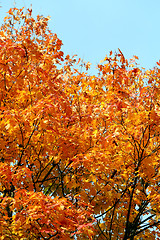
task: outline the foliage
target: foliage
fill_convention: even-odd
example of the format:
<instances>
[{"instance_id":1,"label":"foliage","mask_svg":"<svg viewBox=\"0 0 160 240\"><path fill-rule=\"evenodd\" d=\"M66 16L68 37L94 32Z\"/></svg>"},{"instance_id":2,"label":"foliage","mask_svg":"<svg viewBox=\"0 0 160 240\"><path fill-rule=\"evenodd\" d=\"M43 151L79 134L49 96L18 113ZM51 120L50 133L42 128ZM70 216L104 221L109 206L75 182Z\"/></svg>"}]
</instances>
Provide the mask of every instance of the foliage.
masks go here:
<instances>
[{"instance_id":1,"label":"foliage","mask_svg":"<svg viewBox=\"0 0 160 240\"><path fill-rule=\"evenodd\" d=\"M136 63L136 56L129 63L124 57L120 50L115 55L111 52L98 67L99 71L98 76L90 76L87 71L91 63L86 64L69 55L65 57L61 50L62 42L48 28L48 17L37 16L36 21L32 16L32 12L29 8L25 14L23 9L14 8L9 11L0 30L0 159L0 233L1 239L70 239L74 238L79 239L160 239L159 227L160 212L159 201L160 197L159 184L160 173L159 168L160 142L159 132L160 110L159 83L160 75L159 62L153 70L143 71Z\"/></svg>"}]
</instances>

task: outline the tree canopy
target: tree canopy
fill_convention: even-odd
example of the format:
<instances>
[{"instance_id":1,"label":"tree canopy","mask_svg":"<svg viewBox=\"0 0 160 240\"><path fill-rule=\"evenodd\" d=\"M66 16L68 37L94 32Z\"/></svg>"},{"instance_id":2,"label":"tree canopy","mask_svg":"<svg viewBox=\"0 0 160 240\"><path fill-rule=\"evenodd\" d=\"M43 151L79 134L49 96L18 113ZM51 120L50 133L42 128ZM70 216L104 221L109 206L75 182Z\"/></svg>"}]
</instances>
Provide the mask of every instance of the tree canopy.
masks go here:
<instances>
[{"instance_id":1,"label":"tree canopy","mask_svg":"<svg viewBox=\"0 0 160 240\"><path fill-rule=\"evenodd\" d=\"M151 70L141 69L136 62L138 57L134 56L131 60L126 60L120 49L114 55L111 51L97 67L99 72L96 76L88 74L90 63L85 63L76 56L65 56L61 50L62 42L48 27L49 17L38 16L33 18L31 9L26 10L13 8L8 13L0 30L0 235L1 239L83 239L116 240L160 239L160 191L159 187L160 175L160 89L160 62Z\"/></svg>"}]
</instances>

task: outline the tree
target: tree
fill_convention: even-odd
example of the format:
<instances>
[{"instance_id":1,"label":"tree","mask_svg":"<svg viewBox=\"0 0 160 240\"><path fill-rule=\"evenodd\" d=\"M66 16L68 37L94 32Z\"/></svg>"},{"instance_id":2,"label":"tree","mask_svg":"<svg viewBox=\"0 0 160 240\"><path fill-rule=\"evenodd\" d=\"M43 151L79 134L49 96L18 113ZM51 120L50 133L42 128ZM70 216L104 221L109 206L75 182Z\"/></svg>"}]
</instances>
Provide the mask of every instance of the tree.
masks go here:
<instances>
[{"instance_id":1,"label":"tree","mask_svg":"<svg viewBox=\"0 0 160 240\"><path fill-rule=\"evenodd\" d=\"M14 8L9 11L0 30L0 93L0 193L0 235L2 239L110 239L134 240L139 239L160 239L159 226L160 209L159 204L160 195L159 188L160 173L159 168L160 141L159 132L160 110L159 83L160 71L158 62L156 69L145 71L136 64L136 56L129 63L124 57L120 50L115 54L110 53L98 67L99 71L98 76L90 76L87 71L91 65L68 55L65 57L61 50L62 42L48 28L48 17L37 16L36 21L32 16L32 12L29 8L25 14L23 9ZM80 71L82 66L84 71Z\"/></svg>"},{"instance_id":2,"label":"tree","mask_svg":"<svg viewBox=\"0 0 160 240\"><path fill-rule=\"evenodd\" d=\"M67 173L67 160L60 159L64 153L60 152L65 148L65 132L66 118L71 115L71 108L68 97L63 88L65 83L62 78L63 70L58 68L63 62L63 52L60 50L62 43L56 36L49 31L47 25L49 18L37 16L37 20L33 19L31 9L25 14L22 9L11 9L0 31L0 63L1 67L0 72L0 90L1 94L0 99L0 156L1 160L0 165L0 189L1 193L0 214L0 235L2 239L69 239L76 234L81 234L92 235L91 221L92 223L92 208L80 198L64 193L64 178Z\"/></svg>"}]
</instances>

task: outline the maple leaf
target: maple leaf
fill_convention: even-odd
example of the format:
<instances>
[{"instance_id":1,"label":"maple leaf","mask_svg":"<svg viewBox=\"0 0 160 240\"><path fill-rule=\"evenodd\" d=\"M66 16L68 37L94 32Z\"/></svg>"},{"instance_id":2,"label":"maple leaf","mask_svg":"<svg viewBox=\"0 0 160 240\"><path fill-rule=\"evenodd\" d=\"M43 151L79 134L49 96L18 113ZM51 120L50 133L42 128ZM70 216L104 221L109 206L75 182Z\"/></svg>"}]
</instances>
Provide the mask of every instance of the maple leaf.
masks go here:
<instances>
[{"instance_id":1,"label":"maple leaf","mask_svg":"<svg viewBox=\"0 0 160 240\"><path fill-rule=\"evenodd\" d=\"M79 240L86 239L139 239L143 238L154 239L159 233L160 216L159 199L160 165L159 161L160 151L160 130L159 125L160 119L159 68L145 71L137 67L135 62L136 56L129 62L119 48L115 56L111 50L109 56L97 66L100 74L91 76L87 71L90 67L91 63L86 63L76 56L65 56L61 50L62 42L48 27L49 17L38 16L35 20L32 15L32 9L27 10L14 8L9 10L8 15L0 29L0 94L0 238L16 239L70 239L74 237Z\"/></svg>"}]
</instances>

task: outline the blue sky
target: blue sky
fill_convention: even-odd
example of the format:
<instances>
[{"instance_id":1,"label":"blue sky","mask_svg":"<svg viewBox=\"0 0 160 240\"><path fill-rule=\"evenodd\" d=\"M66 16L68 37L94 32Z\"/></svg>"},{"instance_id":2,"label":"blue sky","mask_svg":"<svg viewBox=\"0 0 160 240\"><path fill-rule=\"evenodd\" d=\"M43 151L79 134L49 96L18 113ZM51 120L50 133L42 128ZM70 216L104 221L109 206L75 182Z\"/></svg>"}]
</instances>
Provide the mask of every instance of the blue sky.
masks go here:
<instances>
[{"instance_id":1,"label":"blue sky","mask_svg":"<svg viewBox=\"0 0 160 240\"><path fill-rule=\"evenodd\" d=\"M132 58L133 54L139 57L139 65L146 68L153 68L160 59L160 0L136 0L132 1L128 0L53 0L16 0L16 6L20 7L24 6L29 8L31 3L32 5L34 15L40 14L46 16L50 15L51 17L50 26L51 30L57 34L64 44L63 49L64 53L72 55L76 54L81 58L92 63L92 71L99 62L112 50L113 52L120 48L126 58ZM10 7L13 7L14 0L1 0L0 3L2 7L0 10L0 23L3 19Z\"/></svg>"}]
</instances>

